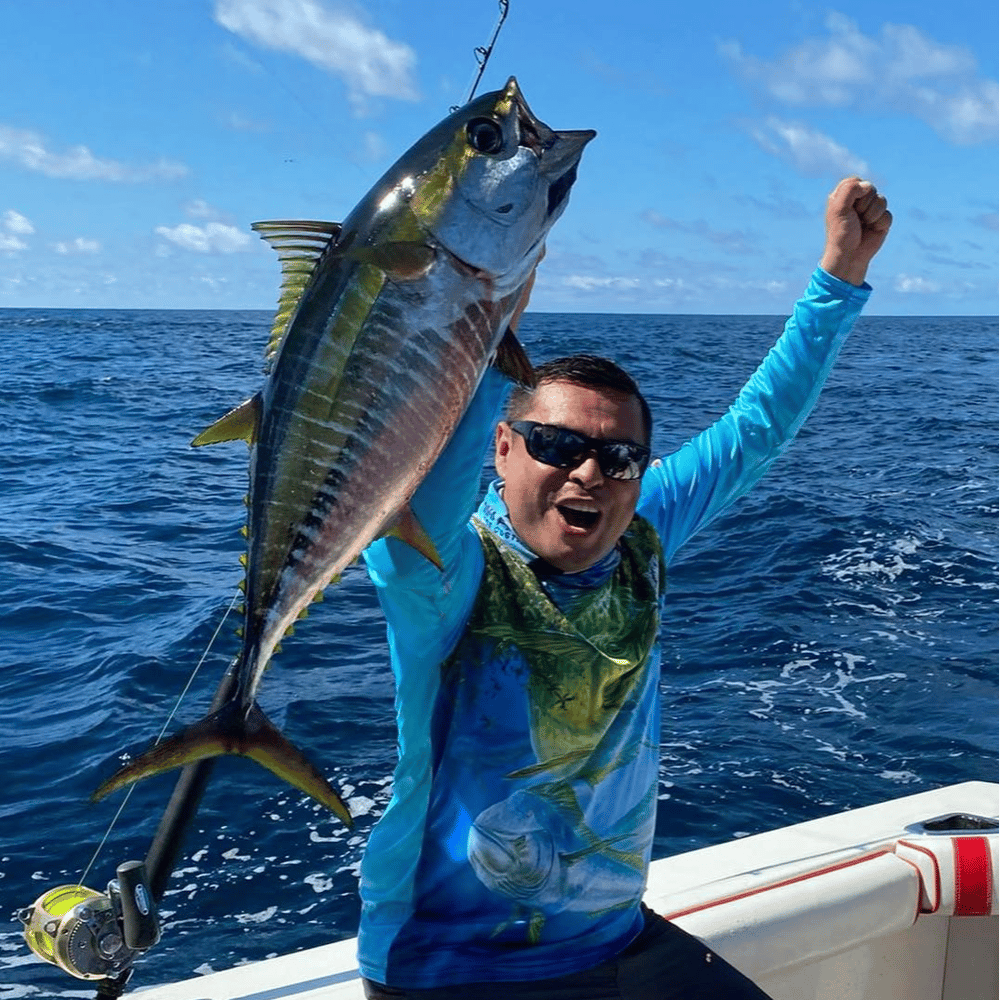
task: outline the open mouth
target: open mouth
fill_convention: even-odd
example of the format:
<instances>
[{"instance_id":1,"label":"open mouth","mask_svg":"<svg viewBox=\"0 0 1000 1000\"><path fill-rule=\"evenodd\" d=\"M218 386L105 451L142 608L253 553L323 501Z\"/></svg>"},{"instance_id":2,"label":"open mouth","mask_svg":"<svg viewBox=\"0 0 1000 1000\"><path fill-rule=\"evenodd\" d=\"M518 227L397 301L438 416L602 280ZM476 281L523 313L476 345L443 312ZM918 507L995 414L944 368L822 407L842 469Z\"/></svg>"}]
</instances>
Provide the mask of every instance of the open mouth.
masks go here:
<instances>
[{"instance_id":1,"label":"open mouth","mask_svg":"<svg viewBox=\"0 0 1000 1000\"><path fill-rule=\"evenodd\" d=\"M571 527L590 530L596 526L600 518L600 512L576 507L564 504L556 504L557 509L564 520Z\"/></svg>"},{"instance_id":2,"label":"open mouth","mask_svg":"<svg viewBox=\"0 0 1000 1000\"><path fill-rule=\"evenodd\" d=\"M577 173L577 167L575 163L572 167L550 185L548 193L548 215L552 214L565 200L576 179Z\"/></svg>"}]
</instances>

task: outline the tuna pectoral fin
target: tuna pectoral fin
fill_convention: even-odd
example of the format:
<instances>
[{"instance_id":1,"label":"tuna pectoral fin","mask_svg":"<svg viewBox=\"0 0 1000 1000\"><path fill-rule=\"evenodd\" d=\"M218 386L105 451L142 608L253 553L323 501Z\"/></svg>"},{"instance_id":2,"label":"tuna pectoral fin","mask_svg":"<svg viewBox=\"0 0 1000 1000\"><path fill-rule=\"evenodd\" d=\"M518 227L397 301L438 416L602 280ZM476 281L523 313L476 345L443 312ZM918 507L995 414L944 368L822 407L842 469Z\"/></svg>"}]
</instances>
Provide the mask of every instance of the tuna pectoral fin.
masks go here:
<instances>
[{"instance_id":1,"label":"tuna pectoral fin","mask_svg":"<svg viewBox=\"0 0 1000 1000\"><path fill-rule=\"evenodd\" d=\"M433 541L416 518L408 504L394 520L389 528L383 532L383 536L392 536L400 539L422 554L440 570L443 570L443 563L437 551Z\"/></svg>"},{"instance_id":2,"label":"tuna pectoral fin","mask_svg":"<svg viewBox=\"0 0 1000 1000\"><path fill-rule=\"evenodd\" d=\"M155 746L118 771L96 789L90 798L97 800L118 789L146 777L209 758L229 754L249 757L330 809L348 826L352 826L351 815L341 798L312 764L267 718L255 702L247 712L237 701L231 701L219 710Z\"/></svg>"},{"instance_id":3,"label":"tuna pectoral fin","mask_svg":"<svg viewBox=\"0 0 1000 1000\"><path fill-rule=\"evenodd\" d=\"M256 394L230 411L193 439L192 446L199 446L233 440L244 439L252 445L256 437L260 406L260 395Z\"/></svg>"},{"instance_id":4,"label":"tuna pectoral fin","mask_svg":"<svg viewBox=\"0 0 1000 1000\"><path fill-rule=\"evenodd\" d=\"M492 362L495 367L514 381L529 388L534 388L536 383L534 369L524 349L516 338L512 329L509 327L500 342Z\"/></svg>"}]
</instances>

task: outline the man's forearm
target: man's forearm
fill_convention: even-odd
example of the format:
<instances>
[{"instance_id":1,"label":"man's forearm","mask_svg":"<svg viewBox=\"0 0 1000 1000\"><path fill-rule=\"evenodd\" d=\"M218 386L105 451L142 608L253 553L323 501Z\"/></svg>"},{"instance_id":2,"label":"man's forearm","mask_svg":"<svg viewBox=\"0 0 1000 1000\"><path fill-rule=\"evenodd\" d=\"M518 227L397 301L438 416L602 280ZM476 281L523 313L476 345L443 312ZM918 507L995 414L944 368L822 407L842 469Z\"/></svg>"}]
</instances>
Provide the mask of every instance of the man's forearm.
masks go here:
<instances>
[{"instance_id":1,"label":"man's forearm","mask_svg":"<svg viewBox=\"0 0 1000 1000\"><path fill-rule=\"evenodd\" d=\"M786 324L784 332L723 417L645 474L638 512L658 526L668 559L685 541L725 510L732 502L753 486L792 440L811 411L842 346L870 293L868 286L858 288L817 269Z\"/></svg>"}]
</instances>

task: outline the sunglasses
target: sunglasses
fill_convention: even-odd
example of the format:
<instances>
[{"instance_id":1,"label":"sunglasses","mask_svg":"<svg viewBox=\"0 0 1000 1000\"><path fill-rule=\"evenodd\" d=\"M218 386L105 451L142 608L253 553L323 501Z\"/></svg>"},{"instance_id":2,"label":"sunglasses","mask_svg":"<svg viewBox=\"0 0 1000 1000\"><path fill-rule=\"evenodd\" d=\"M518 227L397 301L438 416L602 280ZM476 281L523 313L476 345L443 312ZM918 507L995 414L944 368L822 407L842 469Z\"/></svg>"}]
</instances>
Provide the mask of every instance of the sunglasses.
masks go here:
<instances>
[{"instance_id":1,"label":"sunglasses","mask_svg":"<svg viewBox=\"0 0 1000 1000\"><path fill-rule=\"evenodd\" d=\"M595 454L602 473L605 477L623 481L640 479L645 471L650 459L650 448L633 442L593 438L562 427L525 420L510 422L510 427L524 438L527 452L533 459L547 465L559 468L571 468L579 466L591 453Z\"/></svg>"}]
</instances>

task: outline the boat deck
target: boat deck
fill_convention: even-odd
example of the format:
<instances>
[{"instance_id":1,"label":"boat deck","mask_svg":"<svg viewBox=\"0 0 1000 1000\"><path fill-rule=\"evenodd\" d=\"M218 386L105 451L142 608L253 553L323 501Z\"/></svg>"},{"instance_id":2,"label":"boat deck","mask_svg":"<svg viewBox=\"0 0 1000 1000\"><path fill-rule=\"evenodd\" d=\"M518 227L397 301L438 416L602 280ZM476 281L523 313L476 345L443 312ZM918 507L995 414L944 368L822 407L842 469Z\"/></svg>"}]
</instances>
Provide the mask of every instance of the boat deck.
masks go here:
<instances>
[{"instance_id":1,"label":"boat deck","mask_svg":"<svg viewBox=\"0 0 1000 1000\"><path fill-rule=\"evenodd\" d=\"M997 839L998 785L971 782L910 796L725 843L652 863L645 901L703 940L778 1000L998 1000ZM145 1000L357 1000L364 996L356 964L355 939L351 939L173 984L134 991ZM984 828L929 830L922 823L961 814L995 820L992 829Z\"/></svg>"}]
</instances>

